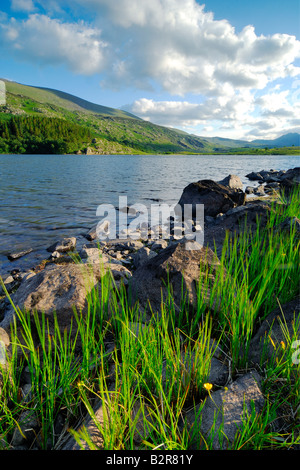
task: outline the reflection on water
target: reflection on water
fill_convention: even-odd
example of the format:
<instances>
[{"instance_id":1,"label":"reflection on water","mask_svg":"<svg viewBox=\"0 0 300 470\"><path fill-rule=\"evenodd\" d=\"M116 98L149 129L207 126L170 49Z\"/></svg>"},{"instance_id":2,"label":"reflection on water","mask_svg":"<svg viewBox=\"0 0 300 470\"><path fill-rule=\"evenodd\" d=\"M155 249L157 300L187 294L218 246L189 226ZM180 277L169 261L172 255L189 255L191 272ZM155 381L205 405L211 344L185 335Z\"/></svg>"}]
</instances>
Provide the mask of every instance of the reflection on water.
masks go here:
<instances>
[{"instance_id":1,"label":"reflection on water","mask_svg":"<svg viewBox=\"0 0 300 470\"><path fill-rule=\"evenodd\" d=\"M118 207L119 195L127 195L128 204L141 203L149 207L151 203L161 201L171 205L177 203L185 186L190 183L202 179L220 180L229 174L239 175L245 185L252 184L245 176L248 172L266 169L288 169L299 165L299 156L171 156L84 156L36 155L32 156L0 155L0 192L1 200L0 233L0 263L5 253L31 247L36 248L48 246L55 240L62 236L79 235L97 222L96 211L99 204L108 203Z\"/></svg>"}]
</instances>

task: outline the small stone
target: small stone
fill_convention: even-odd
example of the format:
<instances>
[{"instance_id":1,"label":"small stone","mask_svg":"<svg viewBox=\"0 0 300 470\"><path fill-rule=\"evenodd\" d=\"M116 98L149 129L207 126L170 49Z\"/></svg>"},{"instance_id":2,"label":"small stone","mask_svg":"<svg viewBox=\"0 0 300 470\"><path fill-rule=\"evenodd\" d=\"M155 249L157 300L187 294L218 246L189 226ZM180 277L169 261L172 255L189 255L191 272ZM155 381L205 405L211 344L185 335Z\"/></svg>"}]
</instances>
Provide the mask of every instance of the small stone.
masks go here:
<instances>
[{"instance_id":1,"label":"small stone","mask_svg":"<svg viewBox=\"0 0 300 470\"><path fill-rule=\"evenodd\" d=\"M151 247L151 249L152 251L159 250L167 248L168 244L169 243L165 240L155 240Z\"/></svg>"},{"instance_id":2,"label":"small stone","mask_svg":"<svg viewBox=\"0 0 300 470\"><path fill-rule=\"evenodd\" d=\"M253 194L254 192L254 188L255 187L247 186L245 190L245 193L248 194Z\"/></svg>"},{"instance_id":3,"label":"small stone","mask_svg":"<svg viewBox=\"0 0 300 470\"><path fill-rule=\"evenodd\" d=\"M25 250L20 252L12 253L7 256L10 261L14 261L20 258L25 256L33 251L31 247L30 249Z\"/></svg>"},{"instance_id":4,"label":"small stone","mask_svg":"<svg viewBox=\"0 0 300 470\"><path fill-rule=\"evenodd\" d=\"M221 181L219 181L219 184L221 184L230 188L235 189L239 189L243 190L243 184L239 176L235 175L229 175Z\"/></svg>"},{"instance_id":5,"label":"small stone","mask_svg":"<svg viewBox=\"0 0 300 470\"><path fill-rule=\"evenodd\" d=\"M55 252L64 253L75 250L76 244L76 240L75 236L70 238L65 238L55 243L49 247L47 249L48 252L53 253Z\"/></svg>"},{"instance_id":6,"label":"small stone","mask_svg":"<svg viewBox=\"0 0 300 470\"><path fill-rule=\"evenodd\" d=\"M256 195L264 195L265 193L264 187L263 185L259 185L254 191Z\"/></svg>"}]
</instances>

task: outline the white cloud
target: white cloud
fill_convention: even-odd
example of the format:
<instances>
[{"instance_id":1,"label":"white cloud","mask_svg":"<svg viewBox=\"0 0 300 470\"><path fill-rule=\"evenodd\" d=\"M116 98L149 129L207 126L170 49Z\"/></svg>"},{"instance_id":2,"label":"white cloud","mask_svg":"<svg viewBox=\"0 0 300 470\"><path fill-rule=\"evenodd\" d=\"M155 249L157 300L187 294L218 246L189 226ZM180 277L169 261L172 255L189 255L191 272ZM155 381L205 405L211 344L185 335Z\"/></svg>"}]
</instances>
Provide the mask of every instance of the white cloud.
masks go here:
<instances>
[{"instance_id":1,"label":"white cloud","mask_svg":"<svg viewBox=\"0 0 300 470\"><path fill-rule=\"evenodd\" d=\"M248 26L238 35L227 20L216 21L213 14L204 10L204 5L200 5L194 0L99 0L76 0L82 7L90 8L98 18L98 22L105 31L105 23L109 25L110 33L113 27L114 34L110 34L110 41L115 50L115 61L122 64L122 72L119 67L117 75L113 66L105 84L123 84L143 87L147 87L152 80L156 81L167 93L183 96L187 93L213 94L220 93L220 84L226 83L238 89L263 89L270 81L300 73L293 64L295 58L300 57L300 43L295 37L284 34L276 34L272 36L257 36L253 26Z\"/></svg>"},{"instance_id":2,"label":"white cloud","mask_svg":"<svg viewBox=\"0 0 300 470\"><path fill-rule=\"evenodd\" d=\"M241 122L247 120L250 112L254 109L253 106L254 99L252 94L248 92L244 92L237 95L231 95L214 98L209 98L202 103L198 104L185 101L164 101L156 102L150 99L144 99L136 100L132 105L127 107L126 109L144 119L163 125L172 126L187 127L193 125L195 126L201 124L205 125L211 121L225 122L238 120Z\"/></svg>"},{"instance_id":3,"label":"white cloud","mask_svg":"<svg viewBox=\"0 0 300 470\"><path fill-rule=\"evenodd\" d=\"M32 0L12 0L11 3L12 10L19 11L31 12L35 10L35 8L34 4Z\"/></svg>"},{"instance_id":4,"label":"white cloud","mask_svg":"<svg viewBox=\"0 0 300 470\"><path fill-rule=\"evenodd\" d=\"M93 13L95 24L91 27L63 22L40 15L30 16L26 22L16 22L13 28L21 34L25 46L20 48L31 52L26 56L53 63L55 56L80 73L96 73L103 70L103 42L110 45L109 61L106 65L103 85L117 88L126 86L137 88L150 89L153 82L163 90L175 96L183 96L188 93L216 96L221 94L225 83L238 91L245 89L263 89L270 82L276 79L299 74L300 70L294 64L295 59L300 56L300 43L295 37L283 34L276 34L272 36L257 36L253 26L248 26L238 35L227 20L215 20L212 13L208 12L194 0L64 0L72 7L77 3L77 8L88 9ZM27 6L33 5L32 0L14 0L15 4Z\"/></svg>"},{"instance_id":5,"label":"white cloud","mask_svg":"<svg viewBox=\"0 0 300 470\"><path fill-rule=\"evenodd\" d=\"M269 138L274 138L284 131L289 131L293 128L299 127L300 103L291 104L291 94L289 90L267 93L255 99L255 93L245 90L237 94L228 87L227 96L211 97L199 104L186 101L156 101L144 98L135 101L131 106L126 106L127 110L147 120L170 127L177 127L202 136L218 136L237 138L250 140L267 134Z\"/></svg>"},{"instance_id":6,"label":"white cloud","mask_svg":"<svg viewBox=\"0 0 300 470\"><path fill-rule=\"evenodd\" d=\"M85 75L89 75L97 73L103 69L105 61L104 54L106 44L100 39L101 35L99 29L88 27L82 23L76 24L63 23L58 20L52 19L44 15L35 14L30 16L27 20L20 22L12 19L10 23L0 25L0 32L2 41L11 53L17 53L21 59L48 65L55 65L66 64L73 72Z\"/></svg>"}]
</instances>

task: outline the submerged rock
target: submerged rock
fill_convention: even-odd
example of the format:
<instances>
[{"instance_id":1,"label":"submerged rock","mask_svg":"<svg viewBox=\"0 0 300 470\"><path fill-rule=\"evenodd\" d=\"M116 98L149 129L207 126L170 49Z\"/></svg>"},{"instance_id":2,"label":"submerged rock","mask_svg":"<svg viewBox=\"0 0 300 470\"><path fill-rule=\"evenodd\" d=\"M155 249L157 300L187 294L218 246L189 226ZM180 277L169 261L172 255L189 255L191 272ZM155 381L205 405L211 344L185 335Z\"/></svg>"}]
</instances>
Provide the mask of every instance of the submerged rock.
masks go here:
<instances>
[{"instance_id":1,"label":"submerged rock","mask_svg":"<svg viewBox=\"0 0 300 470\"><path fill-rule=\"evenodd\" d=\"M12 253L7 256L10 261L14 261L23 257L27 255L28 254L30 254L33 250L34 249L30 248L29 249L21 251L21 252Z\"/></svg>"}]
</instances>

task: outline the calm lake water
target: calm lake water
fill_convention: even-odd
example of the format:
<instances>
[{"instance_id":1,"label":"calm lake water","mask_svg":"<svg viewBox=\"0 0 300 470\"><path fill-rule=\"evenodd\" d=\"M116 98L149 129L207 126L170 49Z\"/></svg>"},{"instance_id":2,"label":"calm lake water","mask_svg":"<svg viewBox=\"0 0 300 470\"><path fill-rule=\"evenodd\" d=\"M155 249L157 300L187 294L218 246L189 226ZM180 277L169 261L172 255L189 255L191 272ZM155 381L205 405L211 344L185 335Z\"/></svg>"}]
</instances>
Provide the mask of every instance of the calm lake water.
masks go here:
<instances>
[{"instance_id":1,"label":"calm lake water","mask_svg":"<svg viewBox=\"0 0 300 470\"><path fill-rule=\"evenodd\" d=\"M202 179L221 180L229 174L239 175L245 185L254 185L244 176L252 171L276 169L285 170L299 165L299 156L185 156L181 155L151 156L120 156L34 155L0 155L0 192L1 202L0 225L0 269L8 262L5 254L31 247L35 249L46 247L63 236L77 235L84 232L97 222L96 211L99 204L108 203L118 207L120 196L127 196L128 204L141 203L148 207L154 202L177 203L185 186L190 183Z\"/></svg>"}]
</instances>

